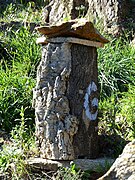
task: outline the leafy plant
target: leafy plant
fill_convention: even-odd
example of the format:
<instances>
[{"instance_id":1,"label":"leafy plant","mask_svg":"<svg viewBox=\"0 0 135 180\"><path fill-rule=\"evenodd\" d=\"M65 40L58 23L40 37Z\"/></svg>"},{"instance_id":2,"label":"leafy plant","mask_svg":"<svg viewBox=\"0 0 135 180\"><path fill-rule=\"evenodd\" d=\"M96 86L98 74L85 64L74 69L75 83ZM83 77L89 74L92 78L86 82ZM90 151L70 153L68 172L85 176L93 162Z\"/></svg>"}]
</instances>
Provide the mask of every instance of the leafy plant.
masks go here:
<instances>
[{"instance_id":1,"label":"leafy plant","mask_svg":"<svg viewBox=\"0 0 135 180\"><path fill-rule=\"evenodd\" d=\"M74 8L78 11L78 18L83 18L85 14L86 8L84 5L80 5L80 6Z\"/></svg>"},{"instance_id":2,"label":"leafy plant","mask_svg":"<svg viewBox=\"0 0 135 180\"><path fill-rule=\"evenodd\" d=\"M112 95L112 96L107 98L102 101L100 101L99 106L99 121L100 121L99 123L100 129L99 129L101 134L105 134L106 133L111 135L112 134L116 134L118 126L117 125L116 120L115 122L116 118L116 114L118 113L119 109L118 100L119 102L118 96L116 95Z\"/></svg>"}]
</instances>

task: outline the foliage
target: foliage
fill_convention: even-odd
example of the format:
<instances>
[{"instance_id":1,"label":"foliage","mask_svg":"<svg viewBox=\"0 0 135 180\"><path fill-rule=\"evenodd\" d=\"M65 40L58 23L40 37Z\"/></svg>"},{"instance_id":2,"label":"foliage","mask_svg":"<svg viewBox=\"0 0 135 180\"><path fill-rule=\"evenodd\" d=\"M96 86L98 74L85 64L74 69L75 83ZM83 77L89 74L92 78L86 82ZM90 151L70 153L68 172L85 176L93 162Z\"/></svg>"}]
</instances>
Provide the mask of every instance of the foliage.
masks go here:
<instances>
[{"instance_id":1,"label":"foliage","mask_svg":"<svg viewBox=\"0 0 135 180\"><path fill-rule=\"evenodd\" d=\"M0 21L8 22L17 21L21 21L30 23L33 22L38 23L42 21L42 8L36 0L36 4L34 1L30 1L28 2L19 2L21 3L17 2L8 4L7 5L3 11L3 7L1 10L2 12L0 14L0 19L1 19Z\"/></svg>"},{"instance_id":2,"label":"foliage","mask_svg":"<svg viewBox=\"0 0 135 180\"><path fill-rule=\"evenodd\" d=\"M118 101L118 97L116 95L112 95L112 96L107 98L102 101L100 101L99 113L100 127L101 134L105 134L106 133L111 135L112 134L116 134L117 129L118 127L115 121L116 117L116 112L117 114L118 108L119 108L117 103Z\"/></svg>"},{"instance_id":3,"label":"foliage","mask_svg":"<svg viewBox=\"0 0 135 180\"><path fill-rule=\"evenodd\" d=\"M20 125L17 126L12 130L11 135L11 141L7 142L8 143L3 146L3 150L0 151L0 165L1 169L0 173L4 173L8 175L8 177L12 178L13 179L21 179L22 176L26 175L28 176L29 174L27 170L26 163L25 161L31 154L36 153L35 142L34 137L31 133L30 128L29 130L25 124L24 112L24 108L22 106L21 110L20 115L21 116Z\"/></svg>"},{"instance_id":4,"label":"foliage","mask_svg":"<svg viewBox=\"0 0 135 180\"><path fill-rule=\"evenodd\" d=\"M118 114L119 116L119 121L121 121L124 125L126 121L127 124L127 127L125 131L126 133L125 132L127 139L131 139L131 140L135 138L135 87L129 84L129 88L128 92L124 92L122 93L122 97L119 104L120 104L120 113Z\"/></svg>"},{"instance_id":5,"label":"foliage","mask_svg":"<svg viewBox=\"0 0 135 180\"><path fill-rule=\"evenodd\" d=\"M19 111L23 105L26 110L26 118L29 118L29 123L33 124L34 118L34 114L33 110L31 106L32 96L32 90L35 85L35 70L39 61L40 57L40 47L35 44L36 36L35 34L31 34L27 29L23 28L17 30L17 32L13 32L9 34L8 34L6 38L3 35L1 38L5 39L6 47L5 45L6 51L10 57L6 60L3 56L0 63L1 67L0 72L0 128L10 132L17 122L16 119L20 119Z\"/></svg>"},{"instance_id":6,"label":"foliage","mask_svg":"<svg viewBox=\"0 0 135 180\"><path fill-rule=\"evenodd\" d=\"M99 163L93 172L93 170L89 170L83 171L77 168L75 164L71 162L71 164L69 168L62 168L57 171L58 172L54 174L55 179L58 180L62 178L64 180L86 180L93 179L92 177L96 175L97 177L100 176L101 176L108 171L111 166L111 162L110 164L106 159L105 164L104 166L100 164ZM95 176L94 178L96 178Z\"/></svg>"},{"instance_id":7,"label":"foliage","mask_svg":"<svg viewBox=\"0 0 135 180\"><path fill-rule=\"evenodd\" d=\"M85 14L86 8L85 6L81 5L77 7L74 8L78 11L78 18L83 18Z\"/></svg>"},{"instance_id":8,"label":"foliage","mask_svg":"<svg viewBox=\"0 0 135 180\"><path fill-rule=\"evenodd\" d=\"M135 83L134 79L135 75L135 47L131 46L128 40L127 36L124 38L118 38L110 41L110 43L106 45L104 49L98 49L99 71L100 96L99 110L100 130L100 134L105 134L111 135L115 134L119 135L126 140L130 140L134 138L135 128L134 122L135 110L135 104L134 91Z\"/></svg>"},{"instance_id":9,"label":"foliage","mask_svg":"<svg viewBox=\"0 0 135 180\"><path fill-rule=\"evenodd\" d=\"M62 168L59 170L58 171L54 176L56 180L62 179L61 178L65 180L70 180L68 179L73 180L81 180L83 175L83 173L79 170L77 170L75 164L74 163L68 168Z\"/></svg>"},{"instance_id":10,"label":"foliage","mask_svg":"<svg viewBox=\"0 0 135 180\"><path fill-rule=\"evenodd\" d=\"M106 45L104 49L98 49L98 53L99 67L98 65L99 71L99 78L101 93L101 99L108 97L110 97L112 93L113 94L121 92L127 91L127 84L131 83L131 84L135 85L134 82L135 70L135 66L134 62L135 58L135 49L129 44L128 40L126 40L122 38L118 38L113 40L109 43Z\"/></svg>"},{"instance_id":11,"label":"foliage","mask_svg":"<svg viewBox=\"0 0 135 180\"><path fill-rule=\"evenodd\" d=\"M99 130L100 134L116 135L120 135L121 137L122 138L128 141L129 140L133 140L131 139L135 138L135 93L134 86L130 84L127 92L118 93L114 94L110 97L107 98L102 101L100 101L99 112Z\"/></svg>"}]
</instances>

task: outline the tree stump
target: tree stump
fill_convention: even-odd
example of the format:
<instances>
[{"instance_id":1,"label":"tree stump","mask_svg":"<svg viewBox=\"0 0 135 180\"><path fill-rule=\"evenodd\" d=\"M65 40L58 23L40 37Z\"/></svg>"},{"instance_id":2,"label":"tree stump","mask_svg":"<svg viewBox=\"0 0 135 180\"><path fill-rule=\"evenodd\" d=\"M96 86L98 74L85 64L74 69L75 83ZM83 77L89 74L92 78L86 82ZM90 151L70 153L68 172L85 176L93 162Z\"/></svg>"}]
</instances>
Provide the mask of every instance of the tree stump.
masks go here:
<instances>
[{"instance_id":1,"label":"tree stump","mask_svg":"<svg viewBox=\"0 0 135 180\"><path fill-rule=\"evenodd\" d=\"M34 90L33 99L33 104L35 108L36 122L36 130L37 144L39 148L39 152L41 157L49 159L62 160L71 160L79 158L96 158L98 153L98 124L97 120L98 96L97 80L98 76L97 67L97 47L101 46L101 42L95 42L76 38L68 37L54 37L38 42L43 44L42 49L42 59L38 67L37 74L37 82L36 86Z\"/></svg>"}]
</instances>

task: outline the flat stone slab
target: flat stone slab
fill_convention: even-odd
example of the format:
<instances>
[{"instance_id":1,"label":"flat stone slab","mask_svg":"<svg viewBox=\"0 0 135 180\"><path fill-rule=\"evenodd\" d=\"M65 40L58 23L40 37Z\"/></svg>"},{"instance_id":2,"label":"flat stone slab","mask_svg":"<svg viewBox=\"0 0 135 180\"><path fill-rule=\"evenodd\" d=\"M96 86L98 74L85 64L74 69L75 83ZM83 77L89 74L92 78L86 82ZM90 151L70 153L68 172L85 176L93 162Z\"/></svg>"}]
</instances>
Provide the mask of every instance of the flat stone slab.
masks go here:
<instances>
[{"instance_id":1,"label":"flat stone slab","mask_svg":"<svg viewBox=\"0 0 135 180\"><path fill-rule=\"evenodd\" d=\"M98 42L106 43L110 42L108 40L101 35L91 22L90 22L84 18L80 19L78 19L67 21L69 22L64 22L60 24L50 26L46 26L36 27L35 29L49 38L56 37L74 37L78 38L85 39Z\"/></svg>"},{"instance_id":2,"label":"flat stone slab","mask_svg":"<svg viewBox=\"0 0 135 180\"><path fill-rule=\"evenodd\" d=\"M69 166L73 163L77 166L75 167L84 171L89 170L96 171L98 167L106 168L105 167L107 166L105 165L110 165L111 167L112 163L113 165L114 159L107 158L91 159L78 159L71 161L57 161L45 159L39 158L32 158L27 161L27 164L31 167L35 169L39 169L52 171L56 171L59 169L57 168L64 167L71 167Z\"/></svg>"},{"instance_id":3,"label":"flat stone slab","mask_svg":"<svg viewBox=\"0 0 135 180\"><path fill-rule=\"evenodd\" d=\"M43 45L49 43L49 42L54 43L70 43L79 44L87 46L96 47L104 47L104 43L93 41L82 39L70 37L60 37L52 38L40 37L39 39L38 37L36 42L37 44L41 44Z\"/></svg>"}]
</instances>

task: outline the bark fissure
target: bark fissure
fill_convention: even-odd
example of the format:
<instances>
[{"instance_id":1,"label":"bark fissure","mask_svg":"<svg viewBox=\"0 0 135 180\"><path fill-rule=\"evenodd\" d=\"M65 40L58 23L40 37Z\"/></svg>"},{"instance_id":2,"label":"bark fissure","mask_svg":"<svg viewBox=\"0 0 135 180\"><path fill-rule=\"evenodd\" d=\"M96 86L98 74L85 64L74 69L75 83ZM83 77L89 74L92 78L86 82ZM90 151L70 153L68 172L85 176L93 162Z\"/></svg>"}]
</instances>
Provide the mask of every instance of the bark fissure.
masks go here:
<instances>
[{"instance_id":1,"label":"bark fissure","mask_svg":"<svg viewBox=\"0 0 135 180\"><path fill-rule=\"evenodd\" d=\"M79 157L83 157L92 158L96 157L98 152L97 143L97 131L95 131L95 126L97 126L97 108L98 104L97 81L97 52L95 47L85 46L84 45L67 43L61 42L63 43L50 43L42 49L42 59L39 65L37 73L37 82L36 86L34 90L33 101L33 105L35 106L36 124L36 129L37 145L39 146L40 156L44 158L62 160L71 160Z\"/></svg>"},{"instance_id":2,"label":"bark fissure","mask_svg":"<svg viewBox=\"0 0 135 180\"><path fill-rule=\"evenodd\" d=\"M76 117L70 114L69 103L67 96L66 98L67 87L67 83L69 78L71 65L70 66L71 61L70 56L70 45L65 43L59 44L51 44L49 43L45 49L43 47L42 55L42 59L38 68L37 75L37 84L34 90L34 102L36 118L36 129L37 143L39 147L41 157L50 159L69 160L74 159L74 152L72 143L74 134L75 134L78 128L78 123Z\"/></svg>"}]
</instances>

